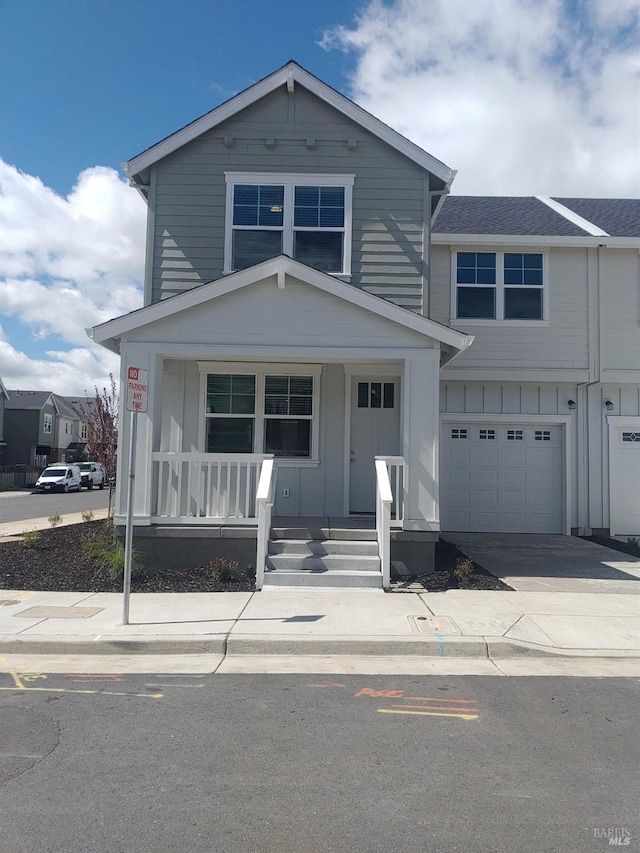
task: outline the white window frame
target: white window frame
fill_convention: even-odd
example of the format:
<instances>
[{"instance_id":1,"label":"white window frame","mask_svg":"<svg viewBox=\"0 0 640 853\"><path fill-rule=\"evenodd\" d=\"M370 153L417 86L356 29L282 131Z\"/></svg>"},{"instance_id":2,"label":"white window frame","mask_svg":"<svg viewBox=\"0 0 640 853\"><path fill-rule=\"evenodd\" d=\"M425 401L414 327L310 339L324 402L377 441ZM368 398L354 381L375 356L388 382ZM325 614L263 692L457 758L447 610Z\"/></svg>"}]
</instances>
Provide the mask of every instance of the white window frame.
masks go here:
<instances>
[{"instance_id":1,"label":"white window frame","mask_svg":"<svg viewBox=\"0 0 640 853\"><path fill-rule=\"evenodd\" d=\"M43 415L43 434L52 434L53 430L53 414L45 412Z\"/></svg>"},{"instance_id":2,"label":"white window frame","mask_svg":"<svg viewBox=\"0 0 640 853\"><path fill-rule=\"evenodd\" d=\"M320 387L322 365L316 364L252 363L198 362L198 367L200 374L200 400L198 445L200 452L206 453L206 391L208 374L238 374L255 376L255 414L237 417L254 417L254 454L264 454L265 420L269 417L264 412L265 390L265 379L266 375L311 376L313 380L312 413L311 419L311 445L309 457L276 457L278 466L291 467L316 467L319 463Z\"/></svg>"},{"instance_id":3,"label":"white window frame","mask_svg":"<svg viewBox=\"0 0 640 853\"><path fill-rule=\"evenodd\" d=\"M521 247L515 246L501 249L497 249L484 246L471 246L451 250L451 319L458 324L478 326L496 325L509 326L524 326L541 328L550 326L549 313L549 293L548 252L536 247ZM504 285L504 258L504 254L542 254L542 272L543 276L542 291L542 319L504 319L504 292L506 287L516 287L520 285ZM457 285L457 258L459 253L479 253L494 254L496 258L496 285ZM457 314L457 295L458 287L476 287L495 288L496 314L495 318L459 318ZM534 285L521 285L525 287L539 287Z\"/></svg>"},{"instance_id":4,"label":"white window frame","mask_svg":"<svg viewBox=\"0 0 640 853\"><path fill-rule=\"evenodd\" d=\"M343 266L340 272L326 273L342 280L349 280L351 275L352 247L352 200L355 175L351 174L274 173L240 172L225 172L226 190L225 240L224 251L224 274L232 274L233 240L233 205L234 187L239 184L262 185L282 185L284 189L284 214L282 227L254 226L246 230L269 230L282 231L282 253L293 258L294 232L294 191L296 186L332 186L345 188L344 227L324 228L318 230L343 234Z\"/></svg>"}]
</instances>

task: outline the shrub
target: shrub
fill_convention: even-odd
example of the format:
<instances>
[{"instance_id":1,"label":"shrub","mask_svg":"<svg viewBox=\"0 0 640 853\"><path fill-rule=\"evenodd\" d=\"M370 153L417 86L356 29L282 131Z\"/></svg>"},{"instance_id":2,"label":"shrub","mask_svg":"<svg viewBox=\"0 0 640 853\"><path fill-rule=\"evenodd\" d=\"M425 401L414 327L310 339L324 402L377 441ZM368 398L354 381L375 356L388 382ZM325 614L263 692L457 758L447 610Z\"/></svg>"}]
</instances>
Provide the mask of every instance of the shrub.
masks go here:
<instances>
[{"instance_id":1,"label":"shrub","mask_svg":"<svg viewBox=\"0 0 640 853\"><path fill-rule=\"evenodd\" d=\"M51 528L54 528L61 524L62 520L62 516L58 513L55 513L48 517L49 525L50 523Z\"/></svg>"},{"instance_id":2,"label":"shrub","mask_svg":"<svg viewBox=\"0 0 640 853\"><path fill-rule=\"evenodd\" d=\"M84 522L89 522L93 520L94 518L94 514L92 510L87 510L89 511L83 511L82 514L82 518Z\"/></svg>"},{"instance_id":3,"label":"shrub","mask_svg":"<svg viewBox=\"0 0 640 853\"><path fill-rule=\"evenodd\" d=\"M216 557L210 563L210 567L213 577L217 580L223 583L229 583L243 581L246 577L245 572L240 569L237 561L227 559L223 557Z\"/></svg>"},{"instance_id":4,"label":"shrub","mask_svg":"<svg viewBox=\"0 0 640 853\"><path fill-rule=\"evenodd\" d=\"M459 557L456 562L453 572L459 584L467 585L473 572L473 563L469 558L463 557Z\"/></svg>"},{"instance_id":5,"label":"shrub","mask_svg":"<svg viewBox=\"0 0 640 853\"><path fill-rule=\"evenodd\" d=\"M41 533L36 529L31 530L27 530L22 533L22 541L23 547L28 548L32 548L36 547L41 538Z\"/></svg>"},{"instance_id":6,"label":"shrub","mask_svg":"<svg viewBox=\"0 0 640 853\"><path fill-rule=\"evenodd\" d=\"M125 549L123 544L114 541L112 526L107 525L105 529L96 535L93 531L85 537L82 545L83 553L92 560L98 569L107 572L112 579L121 581L124 577L125 555ZM137 549L133 547L131 560L132 570L142 564L142 553Z\"/></svg>"}]
</instances>

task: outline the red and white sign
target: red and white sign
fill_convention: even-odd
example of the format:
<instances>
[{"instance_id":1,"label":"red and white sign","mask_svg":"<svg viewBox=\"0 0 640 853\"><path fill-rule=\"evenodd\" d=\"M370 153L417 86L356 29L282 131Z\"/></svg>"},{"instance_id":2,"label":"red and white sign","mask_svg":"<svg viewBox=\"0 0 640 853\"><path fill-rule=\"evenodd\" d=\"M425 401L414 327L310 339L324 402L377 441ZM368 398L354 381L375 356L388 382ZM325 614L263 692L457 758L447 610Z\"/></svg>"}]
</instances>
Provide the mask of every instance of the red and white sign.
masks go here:
<instances>
[{"instance_id":1,"label":"red and white sign","mask_svg":"<svg viewBox=\"0 0 640 853\"><path fill-rule=\"evenodd\" d=\"M148 370L141 368L129 366L127 377L126 406L126 411L141 412L147 412L148 394Z\"/></svg>"}]
</instances>

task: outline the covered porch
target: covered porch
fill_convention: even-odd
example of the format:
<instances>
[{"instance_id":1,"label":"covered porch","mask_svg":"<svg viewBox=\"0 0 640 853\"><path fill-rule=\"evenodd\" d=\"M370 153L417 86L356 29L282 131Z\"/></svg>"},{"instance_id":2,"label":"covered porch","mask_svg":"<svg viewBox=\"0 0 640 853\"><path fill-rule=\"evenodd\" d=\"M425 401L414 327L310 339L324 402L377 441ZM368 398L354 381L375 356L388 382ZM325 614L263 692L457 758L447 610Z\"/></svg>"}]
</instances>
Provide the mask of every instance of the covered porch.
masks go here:
<instances>
[{"instance_id":1,"label":"covered porch","mask_svg":"<svg viewBox=\"0 0 640 853\"><path fill-rule=\"evenodd\" d=\"M375 538L381 585L387 586L392 535L434 543L439 533L438 482L439 367L471 342L463 335L287 258L278 258L96 327L93 338L121 352L123 386L129 365L149 370L149 412L137 414L136 485L133 516L137 535L142 538L144 527L184 543L188 533L195 539L225 539L230 557L234 540L255 538L257 586L269 565L274 517L359 519ZM116 524L124 524L130 423L125 417L121 424Z\"/></svg>"}]
</instances>

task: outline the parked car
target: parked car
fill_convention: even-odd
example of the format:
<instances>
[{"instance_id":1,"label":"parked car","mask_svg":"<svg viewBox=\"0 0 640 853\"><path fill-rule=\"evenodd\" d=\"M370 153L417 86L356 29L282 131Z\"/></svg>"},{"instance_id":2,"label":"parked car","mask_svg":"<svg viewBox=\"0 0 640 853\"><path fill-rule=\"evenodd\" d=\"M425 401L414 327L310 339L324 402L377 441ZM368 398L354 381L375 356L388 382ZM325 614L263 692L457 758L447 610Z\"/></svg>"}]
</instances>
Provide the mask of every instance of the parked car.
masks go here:
<instances>
[{"instance_id":1,"label":"parked car","mask_svg":"<svg viewBox=\"0 0 640 853\"><path fill-rule=\"evenodd\" d=\"M105 483L105 472L102 463L94 462L79 463L81 475L81 485L89 490L95 487L103 490Z\"/></svg>"},{"instance_id":2,"label":"parked car","mask_svg":"<svg viewBox=\"0 0 640 853\"><path fill-rule=\"evenodd\" d=\"M37 480L35 486L36 492L41 493L47 491L60 491L67 492L75 490L80 492L81 484L81 475L80 468L76 465L59 464L47 467L40 475Z\"/></svg>"}]
</instances>

